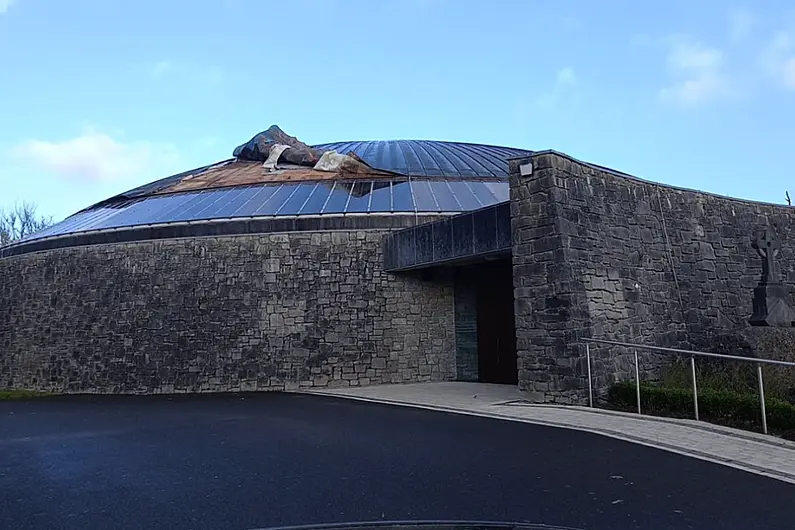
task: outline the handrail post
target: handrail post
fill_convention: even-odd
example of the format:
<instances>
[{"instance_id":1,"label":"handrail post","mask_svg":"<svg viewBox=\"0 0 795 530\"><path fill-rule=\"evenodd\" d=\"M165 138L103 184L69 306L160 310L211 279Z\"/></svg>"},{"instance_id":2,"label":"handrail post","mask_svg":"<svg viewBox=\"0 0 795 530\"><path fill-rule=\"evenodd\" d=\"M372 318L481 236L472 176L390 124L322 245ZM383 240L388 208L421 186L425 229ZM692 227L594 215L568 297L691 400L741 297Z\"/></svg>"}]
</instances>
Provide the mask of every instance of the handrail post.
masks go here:
<instances>
[{"instance_id":1,"label":"handrail post","mask_svg":"<svg viewBox=\"0 0 795 530\"><path fill-rule=\"evenodd\" d=\"M697 392L696 373L695 356L691 356L691 362L692 382L694 397L694 412L695 420L699 420L698 396Z\"/></svg>"},{"instance_id":2,"label":"handrail post","mask_svg":"<svg viewBox=\"0 0 795 530\"><path fill-rule=\"evenodd\" d=\"M593 405L593 395L592 380L591 363L590 348L590 344L586 343L587 370L588 381L589 399L589 405L592 409Z\"/></svg>"},{"instance_id":3,"label":"handrail post","mask_svg":"<svg viewBox=\"0 0 795 530\"><path fill-rule=\"evenodd\" d=\"M764 389L762 369L762 364L758 362L757 368L759 391L760 403L762 418L762 425L764 434L768 434L768 431L766 415L766 409Z\"/></svg>"},{"instance_id":4,"label":"handrail post","mask_svg":"<svg viewBox=\"0 0 795 530\"><path fill-rule=\"evenodd\" d=\"M690 355L693 394L694 415L696 420L700 421L698 398L697 376L695 362L696 356L746 362L757 365L758 386L760 407L762 418L762 431L768 435L768 430L763 375L763 365L769 365L795 367L795 362L778 360L766 358L756 358L681 349L662 347L608 340L587 338L582 341L586 343L586 350L589 385L589 405L593 408L593 391L592 372L589 343L608 345L621 348L625 351L630 348L634 349L637 410L638 414L642 414L638 348L654 352L663 352L671 354Z\"/></svg>"},{"instance_id":5,"label":"handrail post","mask_svg":"<svg viewBox=\"0 0 795 530\"><path fill-rule=\"evenodd\" d=\"M639 365L637 349L634 350L635 366L636 388L637 410L638 414L642 414L641 409L640 381L639 372Z\"/></svg>"}]
</instances>

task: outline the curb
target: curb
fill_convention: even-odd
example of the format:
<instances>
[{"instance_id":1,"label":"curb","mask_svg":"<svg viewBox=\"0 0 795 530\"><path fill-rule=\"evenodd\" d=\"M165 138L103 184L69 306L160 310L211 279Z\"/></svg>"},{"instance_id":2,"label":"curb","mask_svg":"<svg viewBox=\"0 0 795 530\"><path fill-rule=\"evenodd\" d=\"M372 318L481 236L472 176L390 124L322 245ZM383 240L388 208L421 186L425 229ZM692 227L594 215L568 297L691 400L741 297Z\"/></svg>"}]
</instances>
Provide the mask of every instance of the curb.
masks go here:
<instances>
[{"instance_id":1,"label":"curb","mask_svg":"<svg viewBox=\"0 0 795 530\"><path fill-rule=\"evenodd\" d=\"M515 402L500 403L501 406L527 407L539 408L572 409L582 412L594 414L618 416L638 420L651 421L682 426L707 432L724 435L753 442L765 444L795 451L795 442L756 432L727 427L693 419L664 417L648 415L639 415L635 413L605 409L566 405L521 403Z\"/></svg>"},{"instance_id":2,"label":"curb","mask_svg":"<svg viewBox=\"0 0 795 530\"><path fill-rule=\"evenodd\" d=\"M304 391L299 393L389 405L414 408L509 421L575 430L604 436L703 460L789 483L795 485L795 475L784 472L713 455L694 450L690 450L608 429L595 428L555 421L524 418L497 413L462 409L437 405L432 405L363 396L355 396L323 391Z\"/></svg>"}]
</instances>

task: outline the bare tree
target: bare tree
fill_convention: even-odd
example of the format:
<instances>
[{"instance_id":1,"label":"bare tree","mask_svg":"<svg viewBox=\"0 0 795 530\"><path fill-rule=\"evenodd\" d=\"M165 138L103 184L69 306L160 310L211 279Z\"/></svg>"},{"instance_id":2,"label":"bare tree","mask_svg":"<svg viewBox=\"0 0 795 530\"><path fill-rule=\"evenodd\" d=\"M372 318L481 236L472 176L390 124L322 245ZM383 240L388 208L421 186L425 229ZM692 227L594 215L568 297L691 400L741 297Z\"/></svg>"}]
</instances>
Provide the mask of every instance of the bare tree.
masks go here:
<instances>
[{"instance_id":1,"label":"bare tree","mask_svg":"<svg viewBox=\"0 0 795 530\"><path fill-rule=\"evenodd\" d=\"M41 216L37 214L37 207L32 203L25 202L16 204L12 209L4 210L0 209L0 246L4 246L35 232L44 229L52 224L52 218Z\"/></svg>"}]
</instances>

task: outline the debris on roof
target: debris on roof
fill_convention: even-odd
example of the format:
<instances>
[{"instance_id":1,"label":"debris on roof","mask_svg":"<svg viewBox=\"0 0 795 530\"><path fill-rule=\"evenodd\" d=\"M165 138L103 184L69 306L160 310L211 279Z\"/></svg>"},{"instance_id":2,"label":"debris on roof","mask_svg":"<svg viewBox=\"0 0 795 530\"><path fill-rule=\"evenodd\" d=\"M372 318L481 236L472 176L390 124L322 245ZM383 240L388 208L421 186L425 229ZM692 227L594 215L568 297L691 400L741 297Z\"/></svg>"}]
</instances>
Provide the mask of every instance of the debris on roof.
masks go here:
<instances>
[{"instance_id":1,"label":"debris on roof","mask_svg":"<svg viewBox=\"0 0 795 530\"><path fill-rule=\"evenodd\" d=\"M371 173L375 171L355 154L340 154L334 150L324 152L314 168L316 170L351 174L366 173Z\"/></svg>"},{"instance_id":2,"label":"debris on roof","mask_svg":"<svg viewBox=\"0 0 795 530\"><path fill-rule=\"evenodd\" d=\"M234 149L235 159L181 174L133 191L139 193L160 194L276 182L295 182L335 180L374 181L417 175L431 178L449 176L488 178L507 178L507 159L530 151L491 146L424 141L350 142L310 146L282 131L276 124Z\"/></svg>"},{"instance_id":3,"label":"debris on roof","mask_svg":"<svg viewBox=\"0 0 795 530\"><path fill-rule=\"evenodd\" d=\"M264 162L262 167L269 172L279 170L278 163L290 164L304 167L311 167L317 171L352 174L373 173L374 169L355 154L341 154L334 150L322 150L314 149L293 137L286 134L278 126L274 125L268 129L256 135L247 143L237 147L233 154L240 161L260 161Z\"/></svg>"},{"instance_id":4,"label":"debris on roof","mask_svg":"<svg viewBox=\"0 0 795 530\"><path fill-rule=\"evenodd\" d=\"M314 149L284 132L278 126L274 125L268 129L256 135L246 143L236 148L232 155L241 160L267 162L271 151L276 146L288 146L289 148L283 149L278 159L284 162L304 166L314 166L319 160L324 151Z\"/></svg>"},{"instance_id":5,"label":"debris on roof","mask_svg":"<svg viewBox=\"0 0 795 530\"><path fill-rule=\"evenodd\" d=\"M211 168L188 177L156 192L160 194L218 188L260 184L270 182L336 181L343 180L384 180L388 183L392 179L399 175L393 173L372 169L363 170L359 166L355 172L346 170L344 165L340 171L320 171L311 167L282 164L276 169L269 171L264 170L259 162L239 161L221 167Z\"/></svg>"},{"instance_id":6,"label":"debris on roof","mask_svg":"<svg viewBox=\"0 0 795 530\"><path fill-rule=\"evenodd\" d=\"M271 147L269 155L263 165L263 168L270 171L276 170L278 161L286 149L290 149L290 146L283 144L276 144Z\"/></svg>"}]
</instances>

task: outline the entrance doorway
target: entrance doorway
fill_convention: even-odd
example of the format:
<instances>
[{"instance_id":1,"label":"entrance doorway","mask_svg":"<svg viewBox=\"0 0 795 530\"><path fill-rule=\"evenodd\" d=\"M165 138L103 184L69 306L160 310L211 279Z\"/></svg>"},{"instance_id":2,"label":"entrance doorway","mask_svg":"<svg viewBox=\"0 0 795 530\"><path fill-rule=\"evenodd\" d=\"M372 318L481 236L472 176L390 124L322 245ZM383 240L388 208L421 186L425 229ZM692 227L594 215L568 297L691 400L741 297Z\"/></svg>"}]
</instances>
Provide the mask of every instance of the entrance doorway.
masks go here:
<instances>
[{"instance_id":1,"label":"entrance doorway","mask_svg":"<svg viewBox=\"0 0 795 530\"><path fill-rule=\"evenodd\" d=\"M513 273L510 259L491 262L477 267L477 329L478 381L490 383L518 384L517 356L515 332L513 285Z\"/></svg>"}]
</instances>

